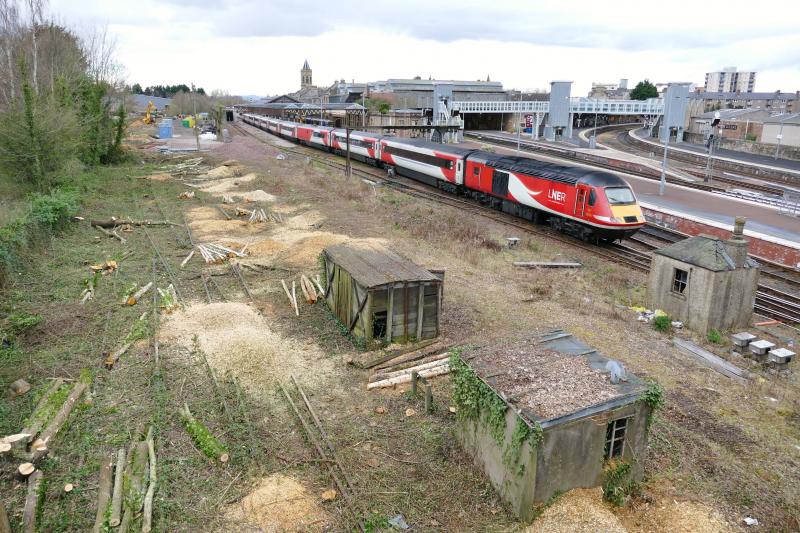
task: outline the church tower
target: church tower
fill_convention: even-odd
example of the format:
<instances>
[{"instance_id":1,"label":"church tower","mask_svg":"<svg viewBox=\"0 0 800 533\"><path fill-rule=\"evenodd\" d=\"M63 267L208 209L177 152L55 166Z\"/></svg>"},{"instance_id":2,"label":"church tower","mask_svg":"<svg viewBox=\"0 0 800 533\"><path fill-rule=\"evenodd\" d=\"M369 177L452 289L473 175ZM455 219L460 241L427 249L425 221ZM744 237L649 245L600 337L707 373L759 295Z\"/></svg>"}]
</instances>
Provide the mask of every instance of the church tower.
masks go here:
<instances>
[{"instance_id":1,"label":"church tower","mask_svg":"<svg viewBox=\"0 0 800 533\"><path fill-rule=\"evenodd\" d=\"M312 81L312 70L309 65L306 59L301 70L301 90L313 86Z\"/></svg>"}]
</instances>

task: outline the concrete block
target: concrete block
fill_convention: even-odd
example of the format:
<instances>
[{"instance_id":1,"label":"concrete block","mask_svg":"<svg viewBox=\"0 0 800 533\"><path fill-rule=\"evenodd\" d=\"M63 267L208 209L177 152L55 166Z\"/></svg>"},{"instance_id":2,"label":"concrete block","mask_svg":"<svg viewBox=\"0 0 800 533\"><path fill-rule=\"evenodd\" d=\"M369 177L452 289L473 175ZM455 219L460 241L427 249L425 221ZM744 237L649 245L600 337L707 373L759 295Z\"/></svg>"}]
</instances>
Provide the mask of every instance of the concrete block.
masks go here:
<instances>
[{"instance_id":1,"label":"concrete block","mask_svg":"<svg viewBox=\"0 0 800 533\"><path fill-rule=\"evenodd\" d=\"M734 345L741 348L746 348L751 342L757 338L756 336L748 332L741 332L732 335L731 338Z\"/></svg>"},{"instance_id":2,"label":"concrete block","mask_svg":"<svg viewBox=\"0 0 800 533\"><path fill-rule=\"evenodd\" d=\"M765 340L758 340L750 343L749 346L752 353L756 355L764 355L772 349L775 345L775 344Z\"/></svg>"},{"instance_id":3,"label":"concrete block","mask_svg":"<svg viewBox=\"0 0 800 533\"><path fill-rule=\"evenodd\" d=\"M796 354L788 349L782 348L777 348L779 349L770 350L769 355L769 360L779 365L786 365L793 359Z\"/></svg>"}]
</instances>

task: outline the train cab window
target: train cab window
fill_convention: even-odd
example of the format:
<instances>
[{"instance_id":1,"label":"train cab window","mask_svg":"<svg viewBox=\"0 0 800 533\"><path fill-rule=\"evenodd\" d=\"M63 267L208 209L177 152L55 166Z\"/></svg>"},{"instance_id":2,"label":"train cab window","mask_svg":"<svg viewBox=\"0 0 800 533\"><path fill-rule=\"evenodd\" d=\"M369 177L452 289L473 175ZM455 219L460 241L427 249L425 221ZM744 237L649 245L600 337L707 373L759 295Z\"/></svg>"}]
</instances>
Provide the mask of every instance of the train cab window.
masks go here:
<instances>
[{"instance_id":1,"label":"train cab window","mask_svg":"<svg viewBox=\"0 0 800 533\"><path fill-rule=\"evenodd\" d=\"M475 177L479 177L480 175L480 167L476 166L475 166L473 170L473 174Z\"/></svg>"},{"instance_id":2,"label":"train cab window","mask_svg":"<svg viewBox=\"0 0 800 533\"><path fill-rule=\"evenodd\" d=\"M605 188L605 194L610 205L622 205L635 203L635 199L631 190L626 187L616 187L612 188Z\"/></svg>"},{"instance_id":3,"label":"train cab window","mask_svg":"<svg viewBox=\"0 0 800 533\"><path fill-rule=\"evenodd\" d=\"M594 189L593 188L590 192L588 200L588 205L590 206L594 206L596 201L596 193Z\"/></svg>"}]
</instances>

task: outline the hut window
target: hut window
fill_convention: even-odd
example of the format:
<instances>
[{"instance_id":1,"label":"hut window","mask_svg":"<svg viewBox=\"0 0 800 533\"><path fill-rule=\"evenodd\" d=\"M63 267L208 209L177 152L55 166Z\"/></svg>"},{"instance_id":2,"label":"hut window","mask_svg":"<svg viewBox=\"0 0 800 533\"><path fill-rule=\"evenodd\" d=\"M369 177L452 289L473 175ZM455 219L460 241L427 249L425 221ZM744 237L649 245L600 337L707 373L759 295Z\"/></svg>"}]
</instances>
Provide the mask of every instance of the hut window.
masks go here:
<instances>
[{"instance_id":1,"label":"hut window","mask_svg":"<svg viewBox=\"0 0 800 533\"><path fill-rule=\"evenodd\" d=\"M688 282L688 272L681 269L675 268L673 280L672 291L680 294L684 293L686 287Z\"/></svg>"},{"instance_id":2,"label":"hut window","mask_svg":"<svg viewBox=\"0 0 800 533\"><path fill-rule=\"evenodd\" d=\"M628 418L621 418L608 423L607 427L604 453L605 459L610 459L616 457L622 456L626 431L627 427Z\"/></svg>"}]
</instances>

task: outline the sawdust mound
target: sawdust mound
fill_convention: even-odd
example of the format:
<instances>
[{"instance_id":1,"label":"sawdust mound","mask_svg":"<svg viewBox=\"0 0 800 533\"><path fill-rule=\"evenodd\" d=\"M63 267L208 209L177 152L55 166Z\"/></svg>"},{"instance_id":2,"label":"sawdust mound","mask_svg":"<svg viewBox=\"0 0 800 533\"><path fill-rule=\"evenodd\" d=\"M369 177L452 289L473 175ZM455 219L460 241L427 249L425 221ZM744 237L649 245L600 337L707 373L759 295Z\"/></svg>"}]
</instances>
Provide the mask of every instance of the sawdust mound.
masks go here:
<instances>
[{"instance_id":1,"label":"sawdust mound","mask_svg":"<svg viewBox=\"0 0 800 533\"><path fill-rule=\"evenodd\" d=\"M238 167L234 166L228 166L222 165L211 170L207 173L207 177L211 179L228 178L235 176L238 169Z\"/></svg>"},{"instance_id":2,"label":"sawdust mound","mask_svg":"<svg viewBox=\"0 0 800 533\"><path fill-rule=\"evenodd\" d=\"M303 377L303 381L310 384L322 379L329 379L334 370L331 360L325 358L321 350L313 343L302 343L286 337L271 328L266 319L254 308L244 303L214 303L187 306L183 311L169 315L162 331L164 341L172 341L189 350L193 348L193 336L197 336L199 347L205 354L210 365L223 376L228 372L240 379L243 386L254 392L262 392L276 380L287 381L292 374Z\"/></svg>"},{"instance_id":3,"label":"sawdust mound","mask_svg":"<svg viewBox=\"0 0 800 533\"><path fill-rule=\"evenodd\" d=\"M566 533L581 532L626 533L626 529L622 525L619 520L602 501L602 491L599 487L590 489L575 489L564 494L550 507L529 527L524 532L529 533Z\"/></svg>"},{"instance_id":4,"label":"sawdust mound","mask_svg":"<svg viewBox=\"0 0 800 533\"><path fill-rule=\"evenodd\" d=\"M641 516L642 520L636 524L637 528L648 531L683 533L723 533L731 530L724 518L716 511L704 504L689 501L679 502L673 500L668 503L650 506Z\"/></svg>"},{"instance_id":5,"label":"sawdust mound","mask_svg":"<svg viewBox=\"0 0 800 533\"><path fill-rule=\"evenodd\" d=\"M323 531L329 527L331 521L329 516L320 506L316 498L301 484L293 478L280 474L275 474L266 478L248 495L239 502L228 507L224 517L233 524L234 529L239 525L239 531L246 531L252 528L265 532Z\"/></svg>"},{"instance_id":6,"label":"sawdust mound","mask_svg":"<svg viewBox=\"0 0 800 533\"><path fill-rule=\"evenodd\" d=\"M276 200L275 196L260 189L247 191L235 191L231 193L231 196L235 198L239 198L246 202L272 202Z\"/></svg>"},{"instance_id":7,"label":"sawdust mound","mask_svg":"<svg viewBox=\"0 0 800 533\"><path fill-rule=\"evenodd\" d=\"M205 184L200 188L203 190L210 193L227 193L242 183L247 183L257 178L256 173L250 173L239 177L232 177L221 179L216 179ZM221 167L225 169L230 167Z\"/></svg>"}]
</instances>

